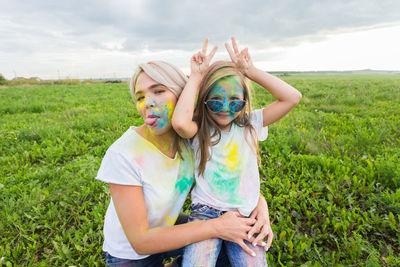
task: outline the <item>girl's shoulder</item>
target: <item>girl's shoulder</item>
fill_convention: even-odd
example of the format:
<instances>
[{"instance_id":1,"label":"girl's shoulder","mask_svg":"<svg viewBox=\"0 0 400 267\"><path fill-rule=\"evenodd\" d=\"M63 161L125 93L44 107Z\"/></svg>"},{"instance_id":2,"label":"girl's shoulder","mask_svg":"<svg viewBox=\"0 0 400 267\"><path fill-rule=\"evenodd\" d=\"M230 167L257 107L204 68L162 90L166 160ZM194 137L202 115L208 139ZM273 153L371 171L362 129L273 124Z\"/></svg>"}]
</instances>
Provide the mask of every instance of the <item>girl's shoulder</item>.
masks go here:
<instances>
[{"instance_id":1,"label":"girl's shoulder","mask_svg":"<svg viewBox=\"0 0 400 267\"><path fill-rule=\"evenodd\" d=\"M268 136L268 126L263 127L263 109L259 109L252 111L251 117L251 121L250 122L254 128L257 134L259 142L260 141L264 141Z\"/></svg>"}]
</instances>

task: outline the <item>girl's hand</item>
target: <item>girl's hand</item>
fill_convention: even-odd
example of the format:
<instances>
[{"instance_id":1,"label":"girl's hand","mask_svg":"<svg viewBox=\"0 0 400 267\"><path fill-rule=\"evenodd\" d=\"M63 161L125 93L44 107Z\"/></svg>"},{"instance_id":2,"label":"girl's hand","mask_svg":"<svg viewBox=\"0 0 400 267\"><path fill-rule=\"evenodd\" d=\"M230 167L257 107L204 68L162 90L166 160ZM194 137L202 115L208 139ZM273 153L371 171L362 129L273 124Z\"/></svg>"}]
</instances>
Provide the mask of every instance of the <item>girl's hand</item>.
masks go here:
<instances>
[{"instance_id":1,"label":"girl's hand","mask_svg":"<svg viewBox=\"0 0 400 267\"><path fill-rule=\"evenodd\" d=\"M218 237L225 240L234 242L238 244L250 255L255 256L255 254L244 242L244 240L248 240L250 243L250 239L248 239L248 234L247 234L250 230L252 226L256 221L254 218L246 218L242 216L239 212L233 211L228 211L216 220L218 220L218 227L216 228Z\"/></svg>"},{"instance_id":2,"label":"girl's hand","mask_svg":"<svg viewBox=\"0 0 400 267\"><path fill-rule=\"evenodd\" d=\"M231 60L236 66L236 67L247 75L250 69L254 67L253 63L250 56L248 52L248 48L246 48L239 52L239 51L236 40L233 36L231 39L232 40L232 44L233 50L232 49L229 44L230 43L225 43L225 46L230 56Z\"/></svg>"},{"instance_id":3,"label":"girl's hand","mask_svg":"<svg viewBox=\"0 0 400 267\"><path fill-rule=\"evenodd\" d=\"M252 242L253 246L259 245L263 246L265 251L268 251L271 246L274 235L270 224L268 206L266 201L264 197L260 196L258 203L256 207L250 215L250 218L256 219L256 222L251 229L248 234L248 238L252 238L251 242ZM256 238L253 238L253 236L256 232L258 234ZM267 235L267 241L265 244L264 239Z\"/></svg>"},{"instance_id":4,"label":"girl's hand","mask_svg":"<svg viewBox=\"0 0 400 267\"><path fill-rule=\"evenodd\" d=\"M207 49L209 40L207 37L204 42L203 47L201 51L193 55L191 59L191 76L194 75L198 75L203 76L206 71L208 68L212 59L216 52L218 48L219 47L215 46L214 47L211 52L207 55Z\"/></svg>"}]
</instances>

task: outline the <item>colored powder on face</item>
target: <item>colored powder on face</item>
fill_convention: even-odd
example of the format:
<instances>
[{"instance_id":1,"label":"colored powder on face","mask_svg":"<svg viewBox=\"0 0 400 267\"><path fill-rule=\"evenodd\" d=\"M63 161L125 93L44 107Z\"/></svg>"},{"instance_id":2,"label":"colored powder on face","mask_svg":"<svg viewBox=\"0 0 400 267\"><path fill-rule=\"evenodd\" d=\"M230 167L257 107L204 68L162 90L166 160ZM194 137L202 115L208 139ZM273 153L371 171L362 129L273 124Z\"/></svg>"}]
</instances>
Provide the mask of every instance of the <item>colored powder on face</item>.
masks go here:
<instances>
[{"instance_id":1,"label":"colored powder on face","mask_svg":"<svg viewBox=\"0 0 400 267\"><path fill-rule=\"evenodd\" d=\"M137 82L136 81L135 88L134 92L136 92L140 90L141 88L140 84Z\"/></svg>"},{"instance_id":2,"label":"colored powder on face","mask_svg":"<svg viewBox=\"0 0 400 267\"><path fill-rule=\"evenodd\" d=\"M222 78L217 81L210 90L207 100L210 99L215 98L220 99L223 103L223 107L222 111L227 112L229 111L231 114L229 107L229 101L230 101L232 97L243 99L243 89L236 76L227 76L229 77Z\"/></svg>"},{"instance_id":3,"label":"colored powder on face","mask_svg":"<svg viewBox=\"0 0 400 267\"><path fill-rule=\"evenodd\" d=\"M244 97L243 96L243 89L241 85L236 76L229 76L218 80L210 91L210 96L212 92L215 89L215 93L224 94L228 96L232 96L235 95Z\"/></svg>"},{"instance_id":4,"label":"colored powder on face","mask_svg":"<svg viewBox=\"0 0 400 267\"><path fill-rule=\"evenodd\" d=\"M170 102L164 103L160 103L160 111L156 114L160 116L160 117L158 121L157 129L161 129L170 125L175 106L173 102L171 100Z\"/></svg>"},{"instance_id":5,"label":"colored powder on face","mask_svg":"<svg viewBox=\"0 0 400 267\"><path fill-rule=\"evenodd\" d=\"M136 102L136 106L138 111L141 113L144 111L145 107L145 99L146 98L142 99L141 100Z\"/></svg>"}]
</instances>

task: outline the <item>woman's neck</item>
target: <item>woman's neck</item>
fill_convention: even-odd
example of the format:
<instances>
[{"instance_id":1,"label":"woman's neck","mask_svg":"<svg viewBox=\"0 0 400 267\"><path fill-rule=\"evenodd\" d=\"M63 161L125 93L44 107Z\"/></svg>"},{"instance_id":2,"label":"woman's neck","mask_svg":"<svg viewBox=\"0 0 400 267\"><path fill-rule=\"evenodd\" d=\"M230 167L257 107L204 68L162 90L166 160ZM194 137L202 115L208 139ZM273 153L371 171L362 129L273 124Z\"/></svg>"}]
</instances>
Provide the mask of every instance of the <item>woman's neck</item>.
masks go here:
<instances>
[{"instance_id":1,"label":"woman's neck","mask_svg":"<svg viewBox=\"0 0 400 267\"><path fill-rule=\"evenodd\" d=\"M141 127L136 128L136 132L159 149L162 153L171 158L174 158L177 150L175 144L177 136L177 135L172 129L169 131L163 134L159 135L154 135L149 129L146 125L139 126Z\"/></svg>"}]
</instances>

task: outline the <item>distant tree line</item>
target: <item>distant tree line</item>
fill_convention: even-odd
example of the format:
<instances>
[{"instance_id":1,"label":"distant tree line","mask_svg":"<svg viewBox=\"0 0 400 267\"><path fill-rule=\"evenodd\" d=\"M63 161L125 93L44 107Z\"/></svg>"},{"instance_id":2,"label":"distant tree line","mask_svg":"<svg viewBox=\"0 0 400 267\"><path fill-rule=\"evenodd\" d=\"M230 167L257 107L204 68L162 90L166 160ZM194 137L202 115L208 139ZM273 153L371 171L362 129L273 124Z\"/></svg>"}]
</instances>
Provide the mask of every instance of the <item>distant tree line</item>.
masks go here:
<instances>
[{"instance_id":1,"label":"distant tree line","mask_svg":"<svg viewBox=\"0 0 400 267\"><path fill-rule=\"evenodd\" d=\"M75 85L79 84L98 83L121 83L125 81L117 80L96 80L92 79L84 80L74 79L66 78L68 79L50 80L43 80L38 77L25 78L23 77L17 77L11 80L7 80L1 73L0 76L0 85L9 85L7 86L14 85L32 84L37 85Z\"/></svg>"},{"instance_id":2,"label":"distant tree line","mask_svg":"<svg viewBox=\"0 0 400 267\"><path fill-rule=\"evenodd\" d=\"M0 75L0 85L6 85L7 84L7 80L1 73Z\"/></svg>"}]
</instances>

